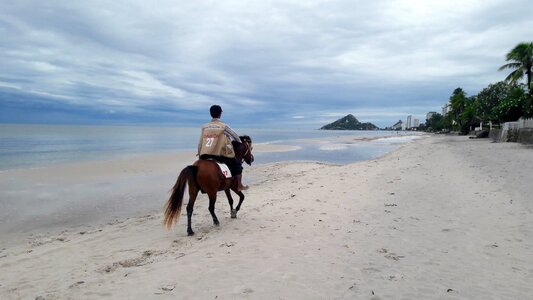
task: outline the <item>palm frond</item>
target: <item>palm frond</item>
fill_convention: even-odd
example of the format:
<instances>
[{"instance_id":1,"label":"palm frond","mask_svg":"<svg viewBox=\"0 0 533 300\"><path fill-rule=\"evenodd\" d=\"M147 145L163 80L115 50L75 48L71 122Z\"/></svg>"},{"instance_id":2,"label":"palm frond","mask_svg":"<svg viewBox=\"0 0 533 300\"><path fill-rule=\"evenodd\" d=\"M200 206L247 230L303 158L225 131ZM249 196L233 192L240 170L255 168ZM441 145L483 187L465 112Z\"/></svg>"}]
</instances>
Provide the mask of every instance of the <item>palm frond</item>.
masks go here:
<instances>
[{"instance_id":1,"label":"palm frond","mask_svg":"<svg viewBox=\"0 0 533 300\"><path fill-rule=\"evenodd\" d=\"M507 52L506 59L508 61L512 61L512 60L520 62L524 62L527 58L531 59L531 57L533 54L533 42L531 43L521 43L516 46L508 53Z\"/></svg>"},{"instance_id":2,"label":"palm frond","mask_svg":"<svg viewBox=\"0 0 533 300\"><path fill-rule=\"evenodd\" d=\"M509 74L505 79L505 81L511 83L515 83L521 79L524 75L524 74L521 69L517 69Z\"/></svg>"},{"instance_id":3,"label":"palm frond","mask_svg":"<svg viewBox=\"0 0 533 300\"><path fill-rule=\"evenodd\" d=\"M522 67L522 64L520 63L510 63L506 64L502 66L498 69L500 71L506 69L518 69Z\"/></svg>"}]
</instances>

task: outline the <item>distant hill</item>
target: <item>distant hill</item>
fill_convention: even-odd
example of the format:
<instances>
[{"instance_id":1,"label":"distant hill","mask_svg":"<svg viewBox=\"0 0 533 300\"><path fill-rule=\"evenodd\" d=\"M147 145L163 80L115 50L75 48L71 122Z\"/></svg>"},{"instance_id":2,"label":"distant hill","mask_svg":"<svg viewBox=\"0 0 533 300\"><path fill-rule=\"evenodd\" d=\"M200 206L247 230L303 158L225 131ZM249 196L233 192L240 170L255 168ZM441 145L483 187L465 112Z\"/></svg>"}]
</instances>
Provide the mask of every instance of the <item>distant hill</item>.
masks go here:
<instances>
[{"instance_id":1,"label":"distant hill","mask_svg":"<svg viewBox=\"0 0 533 300\"><path fill-rule=\"evenodd\" d=\"M326 125L320 128L322 130L378 130L378 127L371 123L362 123L358 121L356 117L350 114L332 123Z\"/></svg>"}]
</instances>

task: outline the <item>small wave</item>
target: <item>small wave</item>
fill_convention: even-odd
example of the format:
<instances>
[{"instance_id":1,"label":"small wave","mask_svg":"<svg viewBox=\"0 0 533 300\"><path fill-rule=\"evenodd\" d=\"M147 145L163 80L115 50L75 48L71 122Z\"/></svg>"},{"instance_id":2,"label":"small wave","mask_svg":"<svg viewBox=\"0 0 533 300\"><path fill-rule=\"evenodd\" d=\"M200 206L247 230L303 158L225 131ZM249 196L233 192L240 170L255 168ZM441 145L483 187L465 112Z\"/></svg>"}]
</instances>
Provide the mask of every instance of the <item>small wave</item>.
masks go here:
<instances>
[{"instance_id":1,"label":"small wave","mask_svg":"<svg viewBox=\"0 0 533 300\"><path fill-rule=\"evenodd\" d=\"M375 142L382 143L390 143L394 144L399 143L404 143L408 142L421 138L421 136L408 135L405 136L391 137L380 138L373 141Z\"/></svg>"},{"instance_id":2,"label":"small wave","mask_svg":"<svg viewBox=\"0 0 533 300\"><path fill-rule=\"evenodd\" d=\"M336 151L343 150L348 148L348 145L346 144L328 144L319 147L319 150L328 151Z\"/></svg>"},{"instance_id":3,"label":"small wave","mask_svg":"<svg viewBox=\"0 0 533 300\"><path fill-rule=\"evenodd\" d=\"M255 147L254 152L286 152L293 151L301 149L301 147L300 146L288 145L272 144L266 143L257 143L259 144L255 144Z\"/></svg>"}]
</instances>

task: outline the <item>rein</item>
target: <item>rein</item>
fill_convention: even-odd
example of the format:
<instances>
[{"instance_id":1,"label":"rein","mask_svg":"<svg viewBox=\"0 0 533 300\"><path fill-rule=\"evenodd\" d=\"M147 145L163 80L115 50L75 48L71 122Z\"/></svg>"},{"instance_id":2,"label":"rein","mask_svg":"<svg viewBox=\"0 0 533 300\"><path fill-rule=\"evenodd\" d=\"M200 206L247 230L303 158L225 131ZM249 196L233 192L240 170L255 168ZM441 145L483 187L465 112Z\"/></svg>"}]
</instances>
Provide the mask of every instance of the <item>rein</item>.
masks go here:
<instances>
[{"instance_id":1,"label":"rein","mask_svg":"<svg viewBox=\"0 0 533 300\"><path fill-rule=\"evenodd\" d=\"M243 156L244 158L249 152L250 154L250 146L247 141L243 141L244 144L246 144L246 151Z\"/></svg>"},{"instance_id":2,"label":"rein","mask_svg":"<svg viewBox=\"0 0 533 300\"><path fill-rule=\"evenodd\" d=\"M245 157L250 154L251 156L252 149L251 144L252 142L249 136L241 136L240 139L241 139L241 143L239 145L239 150L242 154L236 155L238 159L240 159L241 164L242 163ZM244 152L244 153L241 152L243 146L247 148L246 149Z\"/></svg>"}]
</instances>

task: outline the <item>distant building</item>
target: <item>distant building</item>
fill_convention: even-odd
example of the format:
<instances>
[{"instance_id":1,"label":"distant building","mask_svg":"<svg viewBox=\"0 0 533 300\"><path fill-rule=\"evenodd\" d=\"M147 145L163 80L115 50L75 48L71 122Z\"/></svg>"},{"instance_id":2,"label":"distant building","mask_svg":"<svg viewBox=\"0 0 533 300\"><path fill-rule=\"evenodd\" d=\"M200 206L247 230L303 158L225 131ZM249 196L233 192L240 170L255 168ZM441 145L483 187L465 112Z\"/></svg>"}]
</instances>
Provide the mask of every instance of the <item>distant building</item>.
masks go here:
<instances>
[{"instance_id":1,"label":"distant building","mask_svg":"<svg viewBox=\"0 0 533 300\"><path fill-rule=\"evenodd\" d=\"M430 120L436 113L437 112L428 112L426 115L426 120Z\"/></svg>"},{"instance_id":2,"label":"distant building","mask_svg":"<svg viewBox=\"0 0 533 300\"><path fill-rule=\"evenodd\" d=\"M418 128L420 125L420 120L416 118L413 120L413 126L414 128Z\"/></svg>"},{"instance_id":3,"label":"distant building","mask_svg":"<svg viewBox=\"0 0 533 300\"><path fill-rule=\"evenodd\" d=\"M405 125L406 129L410 129L412 126L412 115L408 115L407 118L406 127Z\"/></svg>"},{"instance_id":4,"label":"distant building","mask_svg":"<svg viewBox=\"0 0 533 300\"><path fill-rule=\"evenodd\" d=\"M451 110L451 106L448 104L447 104L443 106L442 111L442 116L446 116Z\"/></svg>"},{"instance_id":5,"label":"distant building","mask_svg":"<svg viewBox=\"0 0 533 300\"><path fill-rule=\"evenodd\" d=\"M402 130L402 128L403 122L400 120L392 126L392 129L395 130Z\"/></svg>"}]
</instances>

